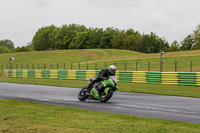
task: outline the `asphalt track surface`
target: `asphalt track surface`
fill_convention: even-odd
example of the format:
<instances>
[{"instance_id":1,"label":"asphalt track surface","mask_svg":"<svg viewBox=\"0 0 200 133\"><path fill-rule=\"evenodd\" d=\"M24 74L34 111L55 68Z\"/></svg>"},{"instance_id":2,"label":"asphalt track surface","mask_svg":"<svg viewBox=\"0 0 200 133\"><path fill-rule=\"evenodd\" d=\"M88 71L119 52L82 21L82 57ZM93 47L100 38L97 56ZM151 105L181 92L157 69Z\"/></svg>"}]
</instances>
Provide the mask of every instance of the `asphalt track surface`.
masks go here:
<instances>
[{"instance_id":1,"label":"asphalt track surface","mask_svg":"<svg viewBox=\"0 0 200 133\"><path fill-rule=\"evenodd\" d=\"M171 120L188 122L195 123L200 123L200 98L181 97L173 96L168 96L148 94L135 93L115 92L112 98L106 103L100 103L99 101L89 100L84 102L80 102L77 97L80 90L79 88L56 87L50 86L34 85L20 84L4 83L0 83L0 98L5 99L12 99L25 101L36 102L40 103L53 105L70 107L83 109L114 113L118 114L122 114L141 117L156 118Z\"/></svg>"}]
</instances>

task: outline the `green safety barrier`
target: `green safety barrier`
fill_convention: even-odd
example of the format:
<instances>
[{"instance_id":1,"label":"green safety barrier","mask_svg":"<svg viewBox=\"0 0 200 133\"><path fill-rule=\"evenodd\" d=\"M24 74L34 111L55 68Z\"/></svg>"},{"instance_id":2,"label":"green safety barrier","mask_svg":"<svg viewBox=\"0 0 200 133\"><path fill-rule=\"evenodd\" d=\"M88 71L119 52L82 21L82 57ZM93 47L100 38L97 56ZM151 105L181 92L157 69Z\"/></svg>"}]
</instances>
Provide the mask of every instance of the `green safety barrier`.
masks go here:
<instances>
[{"instance_id":1,"label":"green safety barrier","mask_svg":"<svg viewBox=\"0 0 200 133\"><path fill-rule=\"evenodd\" d=\"M152 72L132 71L117 71L116 74L117 80L120 82L127 82L144 83L163 84L186 85L192 85L199 86L200 84L200 73L196 72ZM34 69L36 70L14 69L5 69L4 73L5 77L22 78L35 78L54 79L71 79L84 80L88 80L89 78L93 78L97 76L98 76L99 70L38 70Z\"/></svg>"}]
</instances>

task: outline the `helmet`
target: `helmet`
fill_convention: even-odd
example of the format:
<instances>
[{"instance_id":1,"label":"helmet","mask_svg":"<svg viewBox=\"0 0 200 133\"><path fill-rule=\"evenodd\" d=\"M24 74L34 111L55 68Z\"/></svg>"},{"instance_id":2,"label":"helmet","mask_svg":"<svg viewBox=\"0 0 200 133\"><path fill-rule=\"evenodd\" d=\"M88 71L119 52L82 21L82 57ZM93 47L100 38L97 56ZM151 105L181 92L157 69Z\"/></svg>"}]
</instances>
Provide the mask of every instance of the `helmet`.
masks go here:
<instances>
[{"instance_id":1,"label":"helmet","mask_svg":"<svg viewBox=\"0 0 200 133\"><path fill-rule=\"evenodd\" d=\"M111 65L108 67L108 71L112 74L114 75L116 71L116 69L117 69L115 65Z\"/></svg>"}]
</instances>

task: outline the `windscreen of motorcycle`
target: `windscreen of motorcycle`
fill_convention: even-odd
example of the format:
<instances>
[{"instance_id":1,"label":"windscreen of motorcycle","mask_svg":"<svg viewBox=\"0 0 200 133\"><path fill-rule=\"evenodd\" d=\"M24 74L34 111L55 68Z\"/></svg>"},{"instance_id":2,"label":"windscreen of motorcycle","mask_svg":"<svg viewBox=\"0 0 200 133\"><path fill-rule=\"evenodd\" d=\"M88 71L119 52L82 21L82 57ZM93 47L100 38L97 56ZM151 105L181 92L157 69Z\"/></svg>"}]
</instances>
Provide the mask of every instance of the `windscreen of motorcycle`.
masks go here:
<instances>
[{"instance_id":1,"label":"windscreen of motorcycle","mask_svg":"<svg viewBox=\"0 0 200 133\"><path fill-rule=\"evenodd\" d=\"M117 85L117 80L116 76L110 76L110 77L115 84Z\"/></svg>"}]
</instances>

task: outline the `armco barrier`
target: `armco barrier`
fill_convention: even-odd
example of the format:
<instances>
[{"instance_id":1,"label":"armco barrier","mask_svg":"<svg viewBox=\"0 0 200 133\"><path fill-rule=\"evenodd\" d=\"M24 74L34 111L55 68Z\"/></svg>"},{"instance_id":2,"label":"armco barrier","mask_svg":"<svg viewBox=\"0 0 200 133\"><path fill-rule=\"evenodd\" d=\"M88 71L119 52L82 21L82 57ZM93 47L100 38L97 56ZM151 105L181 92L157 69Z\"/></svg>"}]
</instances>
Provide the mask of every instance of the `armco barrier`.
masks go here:
<instances>
[{"instance_id":1,"label":"armco barrier","mask_svg":"<svg viewBox=\"0 0 200 133\"><path fill-rule=\"evenodd\" d=\"M151 72L131 71L117 71L116 74L117 80L121 82L127 82L144 83L163 84L183 85L192 85L199 86L200 84L200 73L194 72ZM20 78L36 78L55 79L70 79L87 80L92 77L96 77L98 75L99 71L100 70L37 70L39 69L35 70L15 69L6 69L3 74L7 77Z\"/></svg>"}]
</instances>

